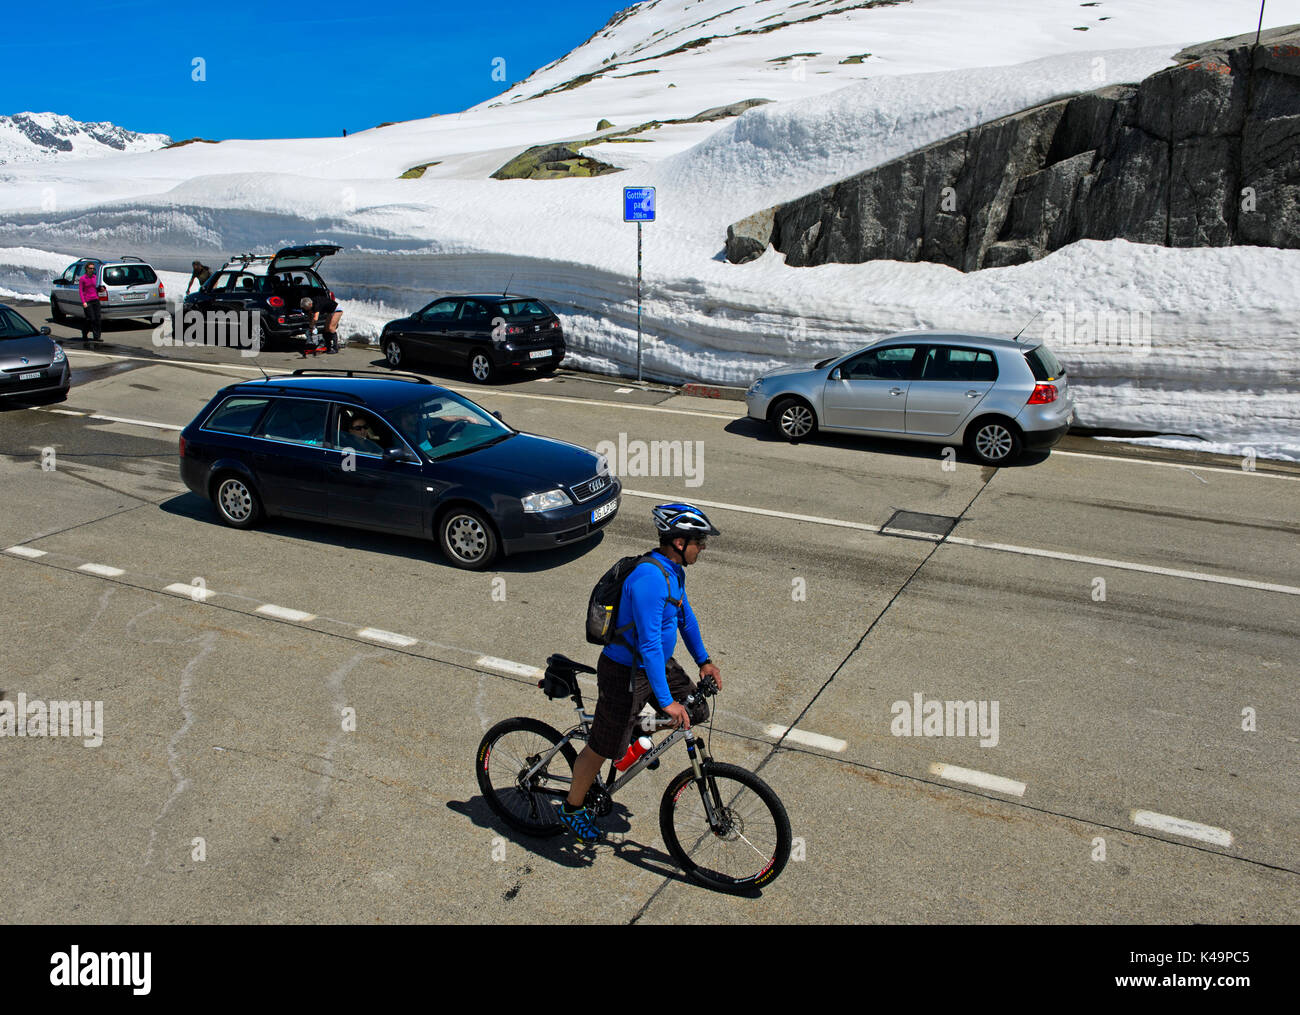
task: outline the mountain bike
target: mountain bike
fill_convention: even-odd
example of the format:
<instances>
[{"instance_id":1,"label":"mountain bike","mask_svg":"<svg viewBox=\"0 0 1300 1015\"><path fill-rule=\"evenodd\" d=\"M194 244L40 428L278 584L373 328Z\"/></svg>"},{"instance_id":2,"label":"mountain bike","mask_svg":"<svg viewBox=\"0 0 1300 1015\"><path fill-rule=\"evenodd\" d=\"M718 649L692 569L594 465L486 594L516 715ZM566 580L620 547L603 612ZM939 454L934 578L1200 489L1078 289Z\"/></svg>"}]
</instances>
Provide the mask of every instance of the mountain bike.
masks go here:
<instances>
[{"instance_id":1,"label":"mountain bike","mask_svg":"<svg viewBox=\"0 0 1300 1015\"><path fill-rule=\"evenodd\" d=\"M789 858L792 838L788 816L779 798L763 780L749 770L714 760L694 729L678 728L620 773L611 759L607 778L596 777L585 802L597 816L610 814L614 795L646 768L657 768L661 757L677 743L684 742L691 765L669 781L659 807L660 829L671 856L691 879L709 888L732 893L748 892L770 884L782 871ZM545 675L538 684L551 700L568 696L574 703L579 723L564 733L534 718L521 716L500 721L484 735L477 753L477 779L485 799L494 812L517 830L536 836L551 836L566 830L555 812L568 794L577 753L573 742L587 742L594 716L586 711L576 675L597 670L557 654L548 657ZM718 693L715 683L706 676L695 693L683 702L692 717L708 715L703 699ZM661 714L642 718L639 729L647 735L675 727L672 720Z\"/></svg>"}]
</instances>

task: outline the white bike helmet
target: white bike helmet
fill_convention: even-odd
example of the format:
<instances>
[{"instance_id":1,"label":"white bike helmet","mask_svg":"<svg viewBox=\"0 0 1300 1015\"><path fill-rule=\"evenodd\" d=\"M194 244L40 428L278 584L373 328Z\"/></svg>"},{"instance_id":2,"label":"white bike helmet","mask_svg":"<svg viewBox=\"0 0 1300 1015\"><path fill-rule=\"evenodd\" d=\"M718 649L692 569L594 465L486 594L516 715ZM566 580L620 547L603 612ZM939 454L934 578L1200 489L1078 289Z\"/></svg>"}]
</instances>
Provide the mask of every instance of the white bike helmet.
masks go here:
<instances>
[{"instance_id":1,"label":"white bike helmet","mask_svg":"<svg viewBox=\"0 0 1300 1015\"><path fill-rule=\"evenodd\" d=\"M675 503L655 506L651 511L657 528L662 537L671 538L679 537L700 538L720 534L719 530L715 528L701 509L688 504Z\"/></svg>"}]
</instances>

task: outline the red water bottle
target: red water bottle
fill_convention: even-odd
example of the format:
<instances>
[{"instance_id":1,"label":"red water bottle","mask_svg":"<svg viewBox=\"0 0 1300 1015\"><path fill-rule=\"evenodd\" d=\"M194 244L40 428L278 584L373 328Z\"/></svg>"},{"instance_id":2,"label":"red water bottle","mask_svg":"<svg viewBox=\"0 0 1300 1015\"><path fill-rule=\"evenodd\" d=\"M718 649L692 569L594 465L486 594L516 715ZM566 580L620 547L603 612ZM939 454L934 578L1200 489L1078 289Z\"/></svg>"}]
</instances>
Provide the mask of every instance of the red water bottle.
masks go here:
<instances>
[{"instance_id":1,"label":"red water bottle","mask_svg":"<svg viewBox=\"0 0 1300 1015\"><path fill-rule=\"evenodd\" d=\"M625 755L614 766L620 772L625 771L633 765L648 751L652 749L653 743L648 737L642 736L631 743Z\"/></svg>"}]
</instances>

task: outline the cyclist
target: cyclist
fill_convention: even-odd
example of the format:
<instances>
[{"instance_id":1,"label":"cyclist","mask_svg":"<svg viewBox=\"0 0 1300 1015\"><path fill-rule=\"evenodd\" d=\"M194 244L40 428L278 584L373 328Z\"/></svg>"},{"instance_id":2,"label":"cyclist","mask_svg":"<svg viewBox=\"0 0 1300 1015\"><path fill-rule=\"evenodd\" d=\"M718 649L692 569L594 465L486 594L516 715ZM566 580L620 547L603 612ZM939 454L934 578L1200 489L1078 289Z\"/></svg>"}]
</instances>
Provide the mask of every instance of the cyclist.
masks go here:
<instances>
[{"instance_id":1,"label":"cyclist","mask_svg":"<svg viewBox=\"0 0 1300 1015\"><path fill-rule=\"evenodd\" d=\"M720 534L701 510L688 504L663 504L651 509L661 543L648 560L636 566L623 583L617 614L619 625L632 625L622 638L604 648L597 666L598 697L589 742L575 762L570 793L558 812L561 820L583 841L594 842L605 836L585 804L586 795L603 762L624 755L643 706L652 699L680 727L690 728L691 720L686 708L675 699L691 694L696 688L672 656L679 630L702 678L708 675L721 687L720 670L709 658L684 587L684 568L696 562L710 535Z\"/></svg>"}]
</instances>

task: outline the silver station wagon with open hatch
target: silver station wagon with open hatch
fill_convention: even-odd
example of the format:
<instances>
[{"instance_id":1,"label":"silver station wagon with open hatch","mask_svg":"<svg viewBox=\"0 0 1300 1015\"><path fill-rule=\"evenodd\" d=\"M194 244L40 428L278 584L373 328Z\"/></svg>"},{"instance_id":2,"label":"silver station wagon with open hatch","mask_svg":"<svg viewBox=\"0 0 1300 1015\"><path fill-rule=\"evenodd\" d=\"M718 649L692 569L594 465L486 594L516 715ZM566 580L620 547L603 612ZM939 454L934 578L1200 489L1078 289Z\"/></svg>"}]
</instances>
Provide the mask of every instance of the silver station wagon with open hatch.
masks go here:
<instances>
[{"instance_id":1,"label":"silver station wagon with open hatch","mask_svg":"<svg viewBox=\"0 0 1300 1015\"><path fill-rule=\"evenodd\" d=\"M964 446L983 464L998 466L1013 462L1023 450L1049 448L1063 437L1074 417L1074 400L1063 366L1049 349L1039 341L980 334L917 332L891 335L855 352L825 360L810 368L791 368L768 373L756 379L745 394L749 417L770 422L779 434L792 442L807 438L818 430Z\"/></svg>"}]
</instances>

